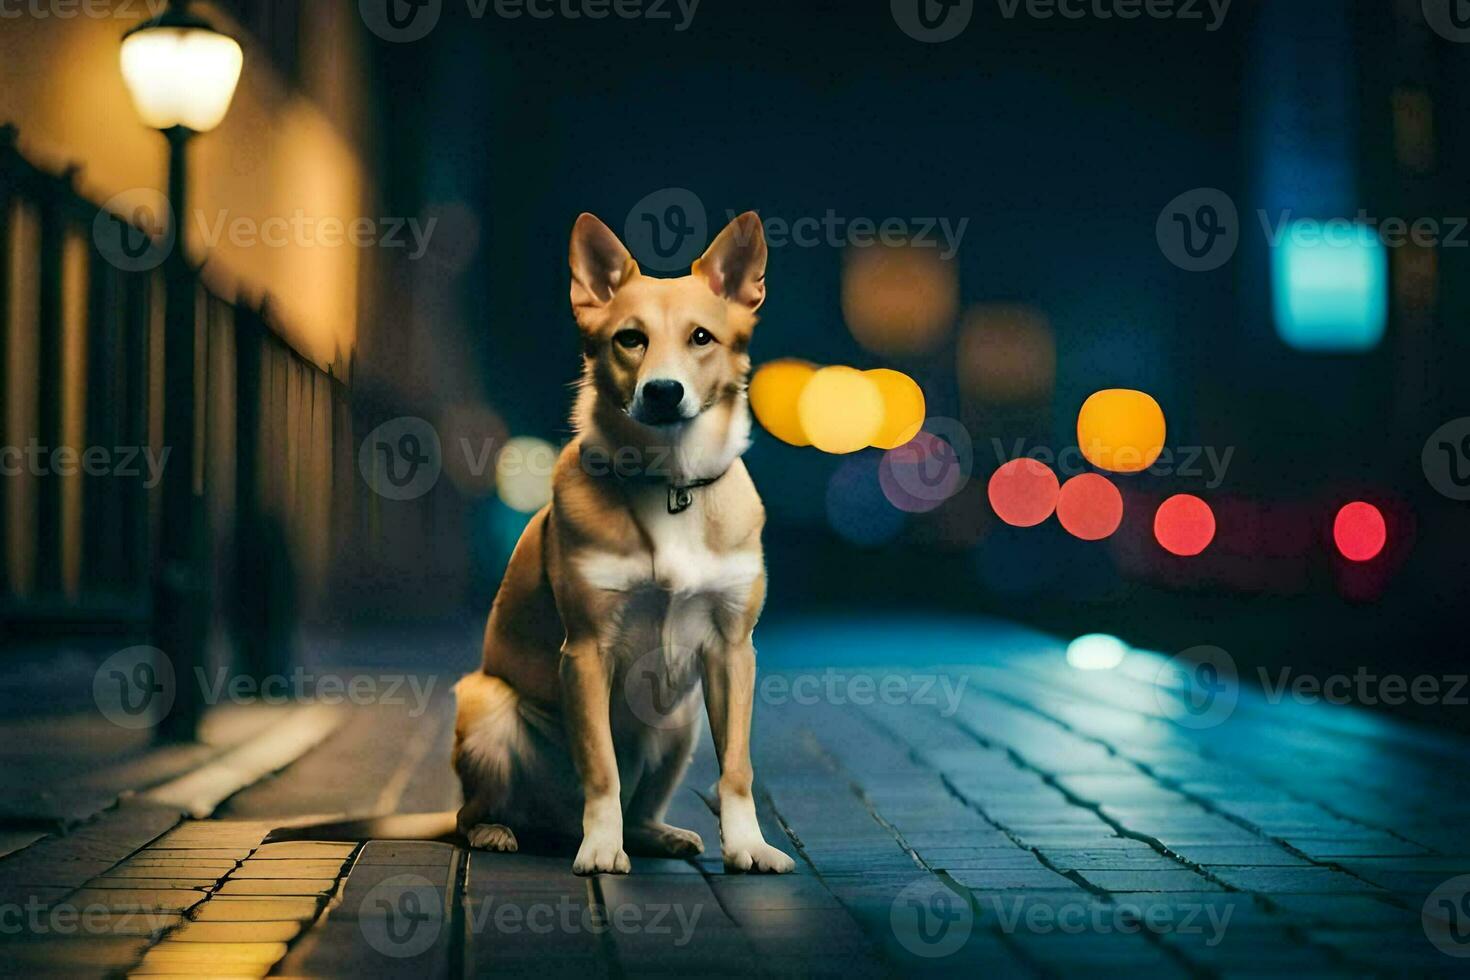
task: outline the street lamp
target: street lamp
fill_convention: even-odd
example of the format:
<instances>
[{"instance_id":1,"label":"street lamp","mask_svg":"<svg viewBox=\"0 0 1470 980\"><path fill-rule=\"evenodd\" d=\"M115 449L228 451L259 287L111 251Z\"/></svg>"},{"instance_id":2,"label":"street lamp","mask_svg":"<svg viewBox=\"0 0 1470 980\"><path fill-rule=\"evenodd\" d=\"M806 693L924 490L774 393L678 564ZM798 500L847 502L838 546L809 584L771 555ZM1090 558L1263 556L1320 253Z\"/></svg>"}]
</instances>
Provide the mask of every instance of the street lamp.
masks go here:
<instances>
[{"instance_id":1,"label":"street lamp","mask_svg":"<svg viewBox=\"0 0 1470 980\"><path fill-rule=\"evenodd\" d=\"M203 502L194 478L196 466L196 304L198 284L188 261L184 231L187 225L187 144L193 135L214 129L227 113L242 71L243 53L239 43L190 10L189 0L175 0L159 15L126 32L122 40L120 56L123 77L142 121L165 134L170 146L168 185L174 239L164 263L164 443L173 454L163 482L158 566L154 569L152 622L155 644L171 658L178 677L187 678L204 665L211 607L204 558L206 537ZM171 706L157 733L169 740L193 741L203 708L202 695L193 683L179 683Z\"/></svg>"},{"instance_id":2,"label":"street lamp","mask_svg":"<svg viewBox=\"0 0 1470 980\"><path fill-rule=\"evenodd\" d=\"M124 33L120 55L122 74L136 108L145 124L164 133L170 144L169 196L178 232L182 232L186 204L186 146L190 136L217 128L230 107L243 67L243 52L239 43L190 9L189 0L174 0L162 13ZM175 244L181 258L185 251L181 233Z\"/></svg>"}]
</instances>

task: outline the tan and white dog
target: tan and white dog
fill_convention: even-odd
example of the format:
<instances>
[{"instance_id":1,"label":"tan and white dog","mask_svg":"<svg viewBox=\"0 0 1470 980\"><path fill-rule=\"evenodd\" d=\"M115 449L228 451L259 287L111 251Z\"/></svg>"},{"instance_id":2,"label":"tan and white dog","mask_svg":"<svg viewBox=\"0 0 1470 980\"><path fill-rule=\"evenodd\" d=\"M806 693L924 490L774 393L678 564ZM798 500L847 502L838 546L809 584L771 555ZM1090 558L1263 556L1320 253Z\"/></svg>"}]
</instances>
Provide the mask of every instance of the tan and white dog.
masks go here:
<instances>
[{"instance_id":1,"label":"tan and white dog","mask_svg":"<svg viewBox=\"0 0 1470 980\"><path fill-rule=\"evenodd\" d=\"M790 872L795 862L763 839L753 799L750 737L756 668L752 632L764 602L766 581L761 542L764 509L741 457L749 442L748 346L765 294L766 245L759 217L750 212L732 221L682 279L644 277L626 248L599 219L583 213L573 228L570 251L572 308L584 342L584 372L574 412L575 435L554 466L552 502L532 518L514 552L485 627L482 669L459 681L454 763L465 795L457 826L474 848L516 851L518 834L581 839L573 868L578 875L630 871L627 851L667 857L693 857L704 850L699 834L665 823L666 808L688 765L699 731L701 686L721 772L716 791L724 865L729 871ZM647 684L651 701L630 693Z\"/></svg>"}]
</instances>

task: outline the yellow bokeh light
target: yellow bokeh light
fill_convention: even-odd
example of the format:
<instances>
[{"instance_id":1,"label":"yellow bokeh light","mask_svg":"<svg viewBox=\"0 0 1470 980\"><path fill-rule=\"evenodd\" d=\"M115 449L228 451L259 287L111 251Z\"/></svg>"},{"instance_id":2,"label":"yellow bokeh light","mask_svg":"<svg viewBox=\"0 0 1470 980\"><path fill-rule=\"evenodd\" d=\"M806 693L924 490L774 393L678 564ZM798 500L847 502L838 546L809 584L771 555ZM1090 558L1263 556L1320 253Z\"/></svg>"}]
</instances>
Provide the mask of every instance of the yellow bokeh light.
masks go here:
<instances>
[{"instance_id":1,"label":"yellow bokeh light","mask_svg":"<svg viewBox=\"0 0 1470 980\"><path fill-rule=\"evenodd\" d=\"M805 386L798 401L798 417L802 429L812 445L826 453L847 454L868 448L878 436L885 417L884 398L877 384L864 373L849 367L826 367L816 372Z\"/></svg>"},{"instance_id":2,"label":"yellow bokeh light","mask_svg":"<svg viewBox=\"0 0 1470 980\"><path fill-rule=\"evenodd\" d=\"M527 513L535 512L550 501L552 493L552 476L558 453L555 447L543 440L532 437L517 437L507 441L496 458L496 483L500 497L505 504L515 510Z\"/></svg>"},{"instance_id":3,"label":"yellow bokeh light","mask_svg":"<svg viewBox=\"0 0 1470 980\"><path fill-rule=\"evenodd\" d=\"M756 418L765 429L782 441L794 446L807 446L811 444L804 432L798 414L798 402L803 390L816 372L816 368L807 362L793 359L784 359L767 363L757 370L749 385L749 401Z\"/></svg>"},{"instance_id":4,"label":"yellow bokeh light","mask_svg":"<svg viewBox=\"0 0 1470 980\"><path fill-rule=\"evenodd\" d=\"M958 312L959 286L954 262L941 259L936 250L911 246L897 247L849 248L843 276L842 300L844 316L854 337L867 349L880 354L897 355L932 352L942 343Z\"/></svg>"},{"instance_id":5,"label":"yellow bokeh light","mask_svg":"<svg viewBox=\"0 0 1470 980\"><path fill-rule=\"evenodd\" d=\"M1101 469L1119 473L1133 473L1145 470L1154 463L1162 451L1166 437L1166 425L1164 413L1156 400L1144 392L1127 389L1110 389L1097 392L1087 399L1079 413L1077 430L1079 447L1086 460Z\"/></svg>"},{"instance_id":6,"label":"yellow bokeh light","mask_svg":"<svg viewBox=\"0 0 1470 980\"><path fill-rule=\"evenodd\" d=\"M915 381L903 373L888 369L875 369L864 373L877 386L884 403L884 418L877 435L872 442L873 447L887 450L894 449L911 441L919 432L925 420L926 404L923 391Z\"/></svg>"}]
</instances>

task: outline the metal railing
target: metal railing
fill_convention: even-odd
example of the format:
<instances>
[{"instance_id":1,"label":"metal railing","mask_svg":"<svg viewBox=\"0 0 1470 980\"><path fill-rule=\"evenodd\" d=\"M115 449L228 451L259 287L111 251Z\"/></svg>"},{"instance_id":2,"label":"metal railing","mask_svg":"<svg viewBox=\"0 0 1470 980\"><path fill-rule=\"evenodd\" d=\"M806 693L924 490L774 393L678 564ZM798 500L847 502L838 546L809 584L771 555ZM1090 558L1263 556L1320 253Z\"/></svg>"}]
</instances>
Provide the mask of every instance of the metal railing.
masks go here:
<instances>
[{"instance_id":1,"label":"metal railing","mask_svg":"<svg viewBox=\"0 0 1470 980\"><path fill-rule=\"evenodd\" d=\"M0 128L0 632L111 630L165 639L186 649L165 650L178 668L189 669L212 657L249 673L268 674L289 663L298 610L324 589L331 555L359 505L350 410L350 364L323 369L292 347L275 328L267 303L216 296L181 259L142 269L103 254L97 229L126 219L102 211L77 190L77 169L52 174L22 156L13 126ZM165 521L175 543L182 532L187 561L162 568L159 543ZM198 621L181 630L169 591L182 588ZM198 707L183 703L175 733L190 731ZM124 223L117 228L144 248L150 244L143 229ZM193 431L193 439L166 445L165 432ZM170 296L188 310L166 315Z\"/></svg>"}]
</instances>

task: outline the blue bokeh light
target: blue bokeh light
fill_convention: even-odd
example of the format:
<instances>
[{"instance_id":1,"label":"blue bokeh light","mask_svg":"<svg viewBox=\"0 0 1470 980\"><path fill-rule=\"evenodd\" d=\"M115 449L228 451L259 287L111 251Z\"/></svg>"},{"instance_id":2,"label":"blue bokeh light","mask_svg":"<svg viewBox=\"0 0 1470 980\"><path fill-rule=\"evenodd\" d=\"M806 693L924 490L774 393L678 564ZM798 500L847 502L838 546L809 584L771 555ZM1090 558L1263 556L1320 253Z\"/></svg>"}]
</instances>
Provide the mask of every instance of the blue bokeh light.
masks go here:
<instances>
[{"instance_id":1,"label":"blue bokeh light","mask_svg":"<svg viewBox=\"0 0 1470 980\"><path fill-rule=\"evenodd\" d=\"M1291 347L1301 351L1351 353L1372 350L1382 340L1389 317L1389 264L1386 248L1373 229L1359 224L1297 221L1287 228L1273 252L1273 307L1277 334Z\"/></svg>"}]
</instances>

